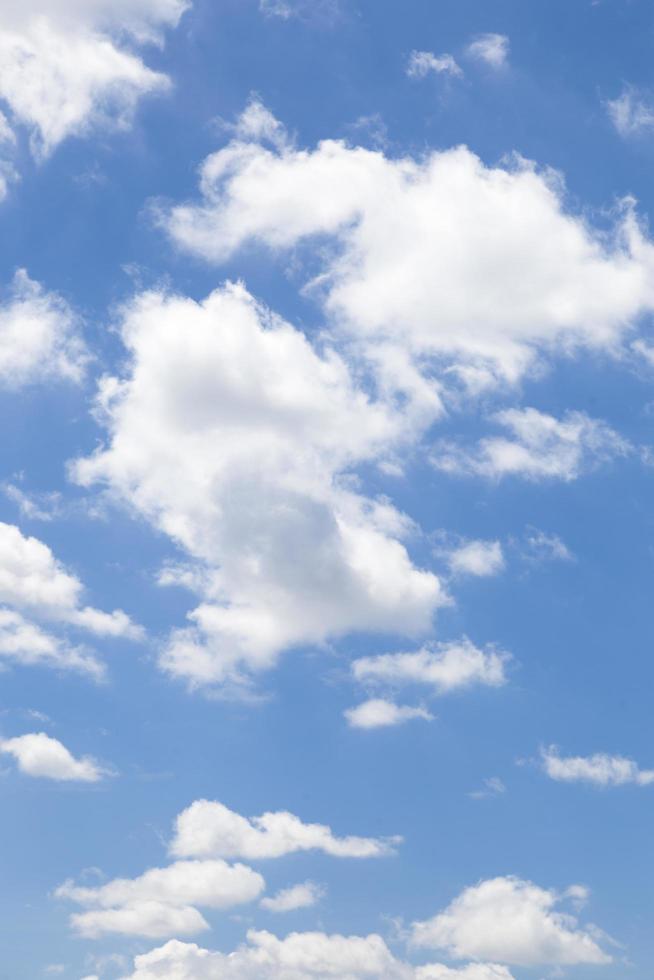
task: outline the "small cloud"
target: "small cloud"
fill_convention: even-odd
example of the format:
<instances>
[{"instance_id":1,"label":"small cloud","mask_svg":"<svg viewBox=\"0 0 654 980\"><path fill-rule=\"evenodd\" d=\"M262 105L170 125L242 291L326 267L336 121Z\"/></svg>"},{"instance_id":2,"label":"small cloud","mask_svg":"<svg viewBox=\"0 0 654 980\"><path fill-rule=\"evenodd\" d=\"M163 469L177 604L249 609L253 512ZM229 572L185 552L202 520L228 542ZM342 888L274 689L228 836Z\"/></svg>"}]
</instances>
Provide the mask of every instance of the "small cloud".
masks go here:
<instances>
[{"instance_id":1,"label":"small cloud","mask_svg":"<svg viewBox=\"0 0 654 980\"><path fill-rule=\"evenodd\" d=\"M463 77L464 73L451 54L447 53L436 55L432 52L413 50L409 57L406 72L407 76L412 79L422 79L431 73L453 77Z\"/></svg>"},{"instance_id":2,"label":"small cloud","mask_svg":"<svg viewBox=\"0 0 654 980\"><path fill-rule=\"evenodd\" d=\"M507 682L506 669L511 659L510 655L492 646L480 650L466 636L456 641L428 644L416 651L385 654L356 659L351 666L353 676L359 683L369 685L381 685L394 688L404 685L426 685L439 695L476 686L501 687Z\"/></svg>"},{"instance_id":3,"label":"small cloud","mask_svg":"<svg viewBox=\"0 0 654 980\"><path fill-rule=\"evenodd\" d=\"M261 907L271 912L278 913L284 913L314 906L327 894L325 888L310 881L279 891L275 896L263 898L260 903Z\"/></svg>"},{"instance_id":4,"label":"small cloud","mask_svg":"<svg viewBox=\"0 0 654 980\"><path fill-rule=\"evenodd\" d=\"M434 720L434 716L424 708L397 705L393 702L383 699L371 699L353 708L346 710L344 714L351 728L368 729L396 726L415 719Z\"/></svg>"},{"instance_id":5,"label":"small cloud","mask_svg":"<svg viewBox=\"0 0 654 980\"><path fill-rule=\"evenodd\" d=\"M624 138L637 136L654 129L654 104L639 90L633 86L626 86L617 98L606 102L605 106L610 119L617 132Z\"/></svg>"},{"instance_id":6,"label":"small cloud","mask_svg":"<svg viewBox=\"0 0 654 980\"><path fill-rule=\"evenodd\" d=\"M25 709L25 715L29 718L38 721L42 724L52 724L52 719L46 714L38 710L32 709Z\"/></svg>"},{"instance_id":7,"label":"small cloud","mask_svg":"<svg viewBox=\"0 0 654 980\"><path fill-rule=\"evenodd\" d=\"M114 774L112 770L102 767L89 755L77 760L61 742L43 733L31 733L16 738L0 740L0 753L13 756L21 773L37 778L43 778L59 781L69 781L94 783Z\"/></svg>"},{"instance_id":8,"label":"small cloud","mask_svg":"<svg viewBox=\"0 0 654 980\"><path fill-rule=\"evenodd\" d=\"M16 505L22 517L29 520L48 522L61 515L62 508L62 495L57 491L50 492L30 493L23 490L15 484L7 482L1 488L7 498Z\"/></svg>"},{"instance_id":9,"label":"small cloud","mask_svg":"<svg viewBox=\"0 0 654 980\"><path fill-rule=\"evenodd\" d=\"M389 141L388 136L388 128L383 118L380 113L372 113L374 114L360 116L355 122L350 124L346 127L357 139L358 144L366 143L377 149L383 149L388 146Z\"/></svg>"},{"instance_id":10,"label":"small cloud","mask_svg":"<svg viewBox=\"0 0 654 980\"><path fill-rule=\"evenodd\" d=\"M525 561L536 563L554 561L575 562L575 557L568 547L557 534L545 532L534 527L527 527L523 539L514 543L520 552L520 557Z\"/></svg>"},{"instance_id":11,"label":"small cloud","mask_svg":"<svg viewBox=\"0 0 654 980\"><path fill-rule=\"evenodd\" d=\"M491 577L500 573L505 567L505 562L502 547L499 541L472 540L463 543L448 554L448 563L453 574L459 576Z\"/></svg>"},{"instance_id":12,"label":"small cloud","mask_svg":"<svg viewBox=\"0 0 654 980\"><path fill-rule=\"evenodd\" d=\"M501 795L506 792L506 787L502 780L498 777L490 777L483 780L483 788L472 792L468 793L469 798L477 800L485 799Z\"/></svg>"},{"instance_id":13,"label":"small cloud","mask_svg":"<svg viewBox=\"0 0 654 980\"><path fill-rule=\"evenodd\" d=\"M508 409L491 416L491 421L505 429L508 434L483 438L475 448L463 447L454 443L442 442L437 445L431 459L435 468L453 474L481 476L496 480L511 476L533 481L550 480L570 481L618 457L625 457L633 453L634 448L629 442L602 420L591 418L582 412L570 411L559 419L530 407Z\"/></svg>"},{"instance_id":14,"label":"small cloud","mask_svg":"<svg viewBox=\"0 0 654 980\"><path fill-rule=\"evenodd\" d=\"M553 780L563 782L586 782L602 787L619 786L629 784L644 786L654 783L654 770L643 770L632 760L621 756L598 753L588 757L578 756L563 757L555 745L541 750L541 764L544 772Z\"/></svg>"},{"instance_id":15,"label":"small cloud","mask_svg":"<svg viewBox=\"0 0 654 980\"><path fill-rule=\"evenodd\" d=\"M467 54L472 58L482 62L495 70L501 69L507 65L510 45L509 38L505 35L497 33L485 33L477 36L467 47Z\"/></svg>"},{"instance_id":16,"label":"small cloud","mask_svg":"<svg viewBox=\"0 0 654 980\"><path fill-rule=\"evenodd\" d=\"M337 19L340 13L340 0L260 0L259 5L260 12L266 17L280 19L286 21L293 19L299 19L307 21L321 21L332 22Z\"/></svg>"}]
</instances>

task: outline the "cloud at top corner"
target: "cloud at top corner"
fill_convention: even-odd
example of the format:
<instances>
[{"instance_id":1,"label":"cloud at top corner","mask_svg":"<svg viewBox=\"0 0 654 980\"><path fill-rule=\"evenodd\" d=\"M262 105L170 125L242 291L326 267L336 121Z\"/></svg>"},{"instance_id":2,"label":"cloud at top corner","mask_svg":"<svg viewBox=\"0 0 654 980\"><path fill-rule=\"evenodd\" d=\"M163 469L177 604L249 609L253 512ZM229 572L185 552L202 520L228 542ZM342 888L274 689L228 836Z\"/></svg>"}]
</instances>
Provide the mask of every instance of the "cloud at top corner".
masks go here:
<instances>
[{"instance_id":1,"label":"cloud at top corner","mask_svg":"<svg viewBox=\"0 0 654 980\"><path fill-rule=\"evenodd\" d=\"M45 159L65 139L71 136L86 136L96 131L128 128L138 104L144 96L165 93L171 84L167 76L148 67L140 55L146 45L162 45L166 29L175 28L191 3L185 0L26 0L22 3L0 0L0 103L5 110L3 129L7 151L16 131L23 129L27 132L33 154L38 159Z\"/></svg>"}]
</instances>

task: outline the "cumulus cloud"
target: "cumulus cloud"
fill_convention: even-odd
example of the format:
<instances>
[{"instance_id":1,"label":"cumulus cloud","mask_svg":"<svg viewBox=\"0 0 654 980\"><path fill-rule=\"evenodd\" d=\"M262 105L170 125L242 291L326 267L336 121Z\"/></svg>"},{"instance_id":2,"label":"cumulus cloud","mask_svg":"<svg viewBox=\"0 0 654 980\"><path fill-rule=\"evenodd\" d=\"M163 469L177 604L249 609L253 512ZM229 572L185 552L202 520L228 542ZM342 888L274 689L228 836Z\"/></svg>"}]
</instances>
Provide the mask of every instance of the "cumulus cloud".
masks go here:
<instances>
[{"instance_id":1,"label":"cumulus cloud","mask_svg":"<svg viewBox=\"0 0 654 980\"><path fill-rule=\"evenodd\" d=\"M497 33L486 33L478 36L468 45L467 52L470 57L482 62L496 70L505 67L508 62L510 44L508 36Z\"/></svg>"},{"instance_id":2,"label":"cumulus cloud","mask_svg":"<svg viewBox=\"0 0 654 980\"><path fill-rule=\"evenodd\" d=\"M585 782L604 787L632 784L643 786L654 783L654 770L642 770L633 760L620 756L613 756L603 753L598 753L588 757L576 756L561 757L556 746L551 746L541 752L542 765L545 772L551 779L563 782Z\"/></svg>"},{"instance_id":3,"label":"cumulus cloud","mask_svg":"<svg viewBox=\"0 0 654 980\"><path fill-rule=\"evenodd\" d=\"M517 476L534 481L551 479L569 481L576 479L583 473L615 458L628 455L632 450L630 444L603 421L591 418L583 412L568 412L561 420L532 408L505 410L494 415L494 421L510 433L511 437L486 437L472 450L449 444L440 444L433 453L432 463L444 472L477 475L497 480L506 476Z\"/></svg>"},{"instance_id":4,"label":"cumulus cloud","mask_svg":"<svg viewBox=\"0 0 654 980\"><path fill-rule=\"evenodd\" d=\"M582 928L574 916L558 908L565 898L579 899L587 895L587 890L575 885L563 895L516 878L501 877L481 882L464 890L443 912L428 920L413 924L412 939L417 946L444 950L455 959L489 960L518 966L600 964L611 962L611 957L599 947L595 927Z\"/></svg>"},{"instance_id":5,"label":"cumulus cloud","mask_svg":"<svg viewBox=\"0 0 654 980\"><path fill-rule=\"evenodd\" d=\"M432 52L413 50L409 57L407 67L407 74L409 78L418 79L423 78L432 73L447 75L454 77L463 77L463 72L451 54L436 55Z\"/></svg>"},{"instance_id":6,"label":"cumulus cloud","mask_svg":"<svg viewBox=\"0 0 654 980\"><path fill-rule=\"evenodd\" d=\"M67 640L53 635L26 619L18 612L0 607L0 662L24 666L48 667L57 670L78 672L87 675L95 680L101 680L105 672L105 668L95 655L82 647L70 644Z\"/></svg>"},{"instance_id":7,"label":"cumulus cloud","mask_svg":"<svg viewBox=\"0 0 654 980\"><path fill-rule=\"evenodd\" d=\"M400 686L412 684L430 686L438 694L443 694L477 685L498 687L506 683L506 668L511 656L493 648L479 649L466 638L456 642L431 644L413 652L386 654L356 659L352 664L352 672L355 679L361 683Z\"/></svg>"},{"instance_id":8,"label":"cumulus cloud","mask_svg":"<svg viewBox=\"0 0 654 980\"><path fill-rule=\"evenodd\" d=\"M271 912L282 913L315 906L326 894L324 887L309 881L282 890L273 896L263 898L260 903L261 907Z\"/></svg>"},{"instance_id":9,"label":"cumulus cloud","mask_svg":"<svg viewBox=\"0 0 654 980\"><path fill-rule=\"evenodd\" d=\"M9 109L12 123L27 127L35 155L44 158L66 137L85 134L99 127L123 128L129 125L138 101L145 95L166 90L170 84L167 77L148 68L131 48L150 42L160 43L164 28L174 27L189 4L183 0L31 0L18 4L10 0L0 0L0 97Z\"/></svg>"},{"instance_id":10,"label":"cumulus cloud","mask_svg":"<svg viewBox=\"0 0 654 980\"><path fill-rule=\"evenodd\" d=\"M6 296L0 303L0 388L17 389L28 384L50 379L61 379L79 383L83 375L89 357L80 336L78 319L67 303L57 294L49 292L30 278L25 270L18 270Z\"/></svg>"},{"instance_id":11,"label":"cumulus cloud","mask_svg":"<svg viewBox=\"0 0 654 980\"><path fill-rule=\"evenodd\" d=\"M71 916L71 925L78 934L87 938L96 938L113 933L144 936L148 938L164 938L174 935L193 935L210 928L196 906L217 909L231 908L254 901L264 889L265 883L261 875L242 864L230 865L221 860L180 861L163 868L155 868L134 879L116 879L96 888L82 887L68 880L56 890L57 897L71 901L89 909Z\"/></svg>"},{"instance_id":12,"label":"cumulus cloud","mask_svg":"<svg viewBox=\"0 0 654 980\"><path fill-rule=\"evenodd\" d=\"M351 709L347 709L344 713L349 725L354 728L369 729L396 726L415 719L433 720L434 716L424 708L398 705L391 701L383 699L371 699Z\"/></svg>"},{"instance_id":13,"label":"cumulus cloud","mask_svg":"<svg viewBox=\"0 0 654 980\"><path fill-rule=\"evenodd\" d=\"M402 539L412 531L411 523L385 500L366 498L346 478L357 464L382 458L407 437L407 417L358 388L345 361L331 349L314 350L302 333L258 305L241 285L226 285L201 302L153 292L138 297L125 309L121 333L130 355L125 377L104 378L98 402L109 433L109 445L75 465L74 477L83 484L105 483L117 498L169 535L195 562L195 574L179 576L169 569L164 581L186 581L203 600L190 616L191 626L173 632L159 660L163 669L194 684L245 683L252 674L272 666L282 649L360 630L415 634L429 629L434 612L446 599L436 576L413 565Z\"/></svg>"},{"instance_id":14,"label":"cumulus cloud","mask_svg":"<svg viewBox=\"0 0 654 980\"><path fill-rule=\"evenodd\" d=\"M615 352L630 329L654 307L654 251L628 203L620 210L610 231L596 229L568 208L561 177L515 157L501 166L487 167L464 146L419 158L390 158L379 152L328 139L309 149L237 138L203 161L198 202L159 209L159 220L179 247L219 265L247 244L265 245L274 256L300 249L299 258L309 253L311 270L319 269L311 293L321 302L334 334L353 343L369 359L381 387L406 395L422 423L437 416L444 390L456 382L475 389L517 379L551 355L591 349Z\"/></svg>"},{"instance_id":15,"label":"cumulus cloud","mask_svg":"<svg viewBox=\"0 0 654 980\"><path fill-rule=\"evenodd\" d=\"M618 97L606 102L606 109L610 119L620 136L626 138L640 135L654 128L654 104L634 86L626 86Z\"/></svg>"},{"instance_id":16,"label":"cumulus cloud","mask_svg":"<svg viewBox=\"0 0 654 980\"><path fill-rule=\"evenodd\" d=\"M224 858L270 859L301 851L319 850L333 857L378 857L391 854L400 837L384 840L356 837L337 838L328 826L305 823L289 812L266 813L257 818L247 819L218 803L200 800L179 814L170 851L176 859L166 867L150 869L136 878L118 878L92 888L68 880L57 889L56 896L81 906L82 910L71 915L71 926L79 935L94 939L111 933L161 939L173 936L191 936L210 928L200 909L228 909L258 900L266 887L261 874L241 863L229 864ZM310 881L261 900L261 906L273 912L290 911L315 904L323 894L322 888Z\"/></svg>"},{"instance_id":17,"label":"cumulus cloud","mask_svg":"<svg viewBox=\"0 0 654 980\"><path fill-rule=\"evenodd\" d=\"M447 558L451 571L456 575L460 576L491 577L501 572L505 568L505 563L501 543L497 541L471 540L463 543L449 552Z\"/></svg>"},{"instance_id":18,"label":"cumulus cloud","mask_svg":"<svg viewBox=\"0 0 654 980\"><path fill-rule=\"evenodd\" d=\"M69 624L102 636L140 638L141 631L122 610L107 613L92 607L82 605L83 585L77 577L69 573L55 557L49 547L35 537L25 537L17 526L0 522L0 603L45 619Z\"/></svg>"},{"instance_id":19,"label":"cumulus cloud","mask_svg":"<svg viewBox=\"0 0 654 980\"><path fill-rule=\"evenodd\" d=\"M319 932L292 933L282 940L268 932L250 930L247 935L247 942L230 954L209 951L192 944L172 941L135 959L134 972L127 980L203 980L306 980L514 980L504 967L480 964L474 964L459 970L437 965L414 968L394 957L381 937L373 934L364 937L323 934Z\"/></svg>"},{"instance_id":20,"label":"cumulus cloud","mask_svg":"<svg viewBox=\"0 0 654 980\"><path fill-rule=\"evenodd\" d=\"M176 857L204 857L209 856L255 860L277 858L296 852L317 850L336 858L374 858L392 854L394 845L400 842L402 838L378 839L352 836L336 837L329 826L318 824L305 824L295 815L285 811L264 813L261 817L246 818L215 801L197 800L177 816L175 833L170 850Z\"/></svg>"},{"instance_id":21,"label":"cumulus cloud","mask_svg":"<svg viewBox=\"0 0 654 980\"><path fill-rule=\"evenodd\" d=\"M112 774L111 770L101 766L97 761L87 755L77 760L61 742L43 733L32 733L9 739L0 739L0 753L11 755L16 760L19 770L29 776L49 779L57 781L71 781L95 783Z\"/></svg>"},{"instance_id":22,"label":"cumulus cloud","mask_svg":"<svg viewBox=\"0 0 654 980\"><path fill-rule=\"evenodd\" d=\"M83 584L57 560L48 546L36 538L26 536L14 525L0 522L0 661L25 666L38 666L83 673L99 681L104 675L105 667L94 653L60 633L70 627L103 637L142 638L143 631L121 609L109 613L83 604ZM58 632L50 631L53 624Z\"/></svg>"}]
</instances>

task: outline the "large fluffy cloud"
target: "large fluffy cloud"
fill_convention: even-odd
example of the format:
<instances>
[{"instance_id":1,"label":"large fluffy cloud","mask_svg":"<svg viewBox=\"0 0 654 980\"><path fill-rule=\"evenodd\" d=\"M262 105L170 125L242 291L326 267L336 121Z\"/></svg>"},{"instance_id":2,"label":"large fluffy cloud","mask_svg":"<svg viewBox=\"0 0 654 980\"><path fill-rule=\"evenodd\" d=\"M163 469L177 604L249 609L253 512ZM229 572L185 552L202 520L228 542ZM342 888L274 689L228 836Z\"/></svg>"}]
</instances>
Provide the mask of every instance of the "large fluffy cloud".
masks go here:
<instances>
[{"instance_id":1,"label":"large fluffy cloud","mask_svg":"<svg viewBox=\"0 0 654 980\"><path fill-rule=\"evenodd\" d=\"M435 390L434 375L446 380L456 376L474 388L519 377L549 350L569 353L580 348L614 350L628 328L654 307L654 250L628 206L617 217L610 233L594 229L583 217L568 210L560 177L520 160L489 168L465 147L427 154L424 158L389 158L380 153L328 139L307 151L280 140L278 131L273 145L265 145L266 132L237 133L236 139L204 161L201 171L201 201L162 211L161 220L178 246L219 264L247 243L260 243L279 253L303 244L313 248L321 272L314 284L337 331L360 344L377 367L380 378L422 403Z\"/></svg>"},{"instance_id":2,"label":"large fluffy cloud","mask_svg":"<svg viewBox=\"0 0 654 980\"><path fill-rule=\"evenodd\" d=\"M426 921L414 923L412 940L419 946L446 950L452 957L465 959L490 960L521 966L591 964L609 963L611 958L597 943L597 929L582 929L573 915L557 908L566 896L580 900L586 897L586 890L575 885L563 896L551 890L544 889L530 882L510 877L501 877L482 882L466 889L441 913Z\"/></svg>"},{"instance_id":3,"label":"large fluffy cloud","mask_svg":"<svg viewBox=\"0 0 654 980\"><path fill-rule=\"evenodd\" d=\"M251 930L247 937L247 943L228 955L203 949L195 945L173 941L144 955L136 957L134 973L127 980L512 980L511 974L502 966L475 964L459 970L437 965L414 968L396 958L380 936L373 934L364 937L332 935L317 932L293 933L282 940L267 932Z\"/></svg>"},{"instance_id":4,"label":"large fluffy cloud","mask_svg":"<svg viewBox=\"0 0 654 980\"><path fill-rule=\"evenodd\" d=\"M158 41L164 28L175 26L189 3L185 0L29 0L23 3L0 0L0 97L8 106L13 122L28 127L34 152L40 156L46 155L67 136L83 134L100 125L123 126L128 124L138 101L143 95L167 89L169 82L165 75L150 70L126 43L128 38L136 45Z\"/></svg>"},{"instance_id":5,"label":"large fluffy cloud","mask_svg":"<svg viewBox=\"0 0 654 980\"><path fill-rule=\"evenodd\" d=\"M80 337L78 319L67 303L56 294L49 292L28 277L26 270L19 270L15 275L6 297L0 304L0 388L16 389L30 383L48 379L80 380L87 360L87 355Z\"/></svg>"},{"instance_id":6,"label":"large fluffy cloud","mask_svg":"<svg viewBox=\"0 0 654 980\"><path fill-rule=\"evenodd\" d=\"M76 479L85 484L104 483L121 499L176 541L196 563L190 568L169 568L162 577L164 582L190 585L204 600L191 615L192 625L173 634L160 660L165 669L196 684L241 680L246 673L271 666L284 646L313 643L357 629L412 634L429 628L435 608L445 600L436 576L413 566L402 539L411 531L411 523L384 500L365 498L346 477L356 464L385 458L412 428L405 414L366 394L358 387L344 361L331 350L316 351L300 332L258 306L241 285L229 285L212 293L203 303L153 292L138 297L125 309L121 332L130 357L124 377L105 378L99 398L110 437L107 447L75 465Z\"/></svg>"},{"instance_id":7,"label":"large fluffy cloud","mask_svg":"<svg viewBox=\"0 0 654 980\"><path fill-rule=\"evenodd\" d=\"M380 857L392 853L394 844L399 842L399 837L388 840L352 836L336 837L329 826L321 824L305 824L295 815L286 811L267 812L258 817L246 818L216 801L198 800L177 816L175 834L170 851L178 857L202 857L211 856L233 858L239 857L251 860L278 858L295 852L316 850L337 858L363 858Z\"/></svg>"}]
</instances>

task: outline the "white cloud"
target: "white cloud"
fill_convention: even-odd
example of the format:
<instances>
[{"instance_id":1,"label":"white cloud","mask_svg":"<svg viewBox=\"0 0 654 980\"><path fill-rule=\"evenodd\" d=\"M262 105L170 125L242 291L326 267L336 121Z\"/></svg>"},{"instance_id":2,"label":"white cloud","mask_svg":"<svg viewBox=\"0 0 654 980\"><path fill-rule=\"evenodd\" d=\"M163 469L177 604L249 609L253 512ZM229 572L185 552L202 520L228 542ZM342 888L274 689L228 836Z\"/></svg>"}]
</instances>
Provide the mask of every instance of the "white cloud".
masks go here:
<instances>
[{"instance_id":1,"label":"white cloud","mask_svg":"<svg viewBox=\"0 0 654 980\"><path fill-rule=\"evenodd\" d=\"M49 492L29 492L14 484L8 482L1 486L2 491L17 507L21 516L29 520L49 522L59 515L61 511L63 498L61 493L55 491Z\"/></svg>"},{"instance_id":2,"label":"white cloud","mask_svg":"<svg viewBox=\"0 0 654 980\"><path fill-rule=\"evenodd\" d=\"M135 45L160 41L165 27L174 27L189 4L183 0L31 0L18 4L11 0L0 0L0 96L9 108L13 123L27 126L35 155L45 157L67 136L85 134L99 127L125 128L129 123L141 96L167 89L170 83L165 76L151 70L125 44L127 36Z\"/></svg>"},{"instance_id":3,"label":"white cloud","mask_svg":"<svg viewBox=\"0 0 654 980\"><path fill-rule=\"evenodd\" d=\"M205 861L180 861L163 868L155 868L134 879L116 879L96 888L78 886L68 880L56 890L57 897L72 901L89 909L71 916L71 925L76 932L87 938L96 938L109 933L144 936L150 938L163 938L174 935L193 935L209 927L195 905L216 909L226 909L254 901L264 889L265 883L261 875L242 864L230 865L220 860Z\"/></svg>"},{"instance_id":4,"label":"white cloud","mask_svg":"<svg viewBox=\"0 0 654 980\"><path fill-rule=\"evenodd\" d=\"M467 52L470 57L483 62L495 70L505 67L508 62L510 44L509 39L506 35L495 33L486 33L478 36L467 46Z\"/></svg>"},{"instance_id":5,"label":"white cloud","mask_svg":"<svg viewBox=\"0 0 654 980\"><path fill-rule=\"evenodd\" d=\"M456 575L470 575L478 577L489 577L500 573L505 568L505 563L502 548L499 541L472 540L461 544L450 552L448 556L448 561L451 571Z\"/></svg>"},{"instance_id":6,"label":"white cloud","mask_svg":"<svg viewBox=\"0 0 654 980\"><path fill-rule=\"evenodd\" d=\"M101 680L105 672L105 667L91 652L80 647L72 645L66 640L48 633L16 612L0 607L0 663L6 662L18 665L44 667L60 670L77 672L88 675L95 680Z\"/></svg>"},{"instance_id":7,"label":"white cloud","mask_svg":"<svg viewBox=\"0 0 654 980\"><path fill-rule=\"evenodd\" d=\"M409 56L407 68L407 74L409 78L423 78L431 73L449 75L453 77L463 77L463 72L451 54L436 55L432 52L413 50Z\"/></svg>"},{"instance_id":8,"label":"white cloud","mask_svg":"<svg viewBox=\"0 0 654 980\"><path fill-rule=\"evenodd\" d=\"M286 977L296 980L311 980L377 978L387 980L403 980L411 976L391 954L381 937L374 935L363 937L328 936L322 933L293 933L281 940L269 933L251 930L248 934L248 943L229 955L204 950L194 945L172 942L145 955L136 957L134 974L128 980L152 980L163 977L179 980L281 980Z\"/></svg>"},{"instance_id":9,"label":"white cloud","mask_svg":"<svg viewBox=\"0 0 654 980\"><path fill-rule=\"evenodd\" d=\"M437 964L416 968L416 980L513 980L512 975L504 965L474 963L461 968L448 967L444 965Z\"/></svg>"},{"instance_id":10,"label":"white cloud","mask_svg":"<svg viewBox=\"0 0 654 980\"><path fill-rule=\"evenodd\" d=\"M202 857L211 856L254 860L275 858L301 851L318 850L336 858L365 858L382 857L393 853L393 845L400 842L402 838L378 839L351 836L340 838L335 836L330 827L320 824L305 824L295 815L285 811L264 813L261 817L246 818L230 810L221 803L199 799L177 816L175 835L170 848L172 854L178 857Z\"/></svg>"},{"instance_id":11,"label":"white cloud","mask_svg":"<svg viewBox=\"0 0 654 980\"><path fill-rule=\"evenodd\" d=\"M323 886L318 885L310 881L308 881L279 891L275 896L262 898L260 905L268 911L276 913L283 913L315 906L324 896L326 892Z\"/></svg>"},{"instance_id":12,"label":"white cloud","mask_svg":"<svg viewBox=\"0 0 654 980\"><path fill-rule=\"evenodd\" d=\"M522 557L535 562L546 561L574 561L574 556L562 539L557 534L549 534L537 528L532 527L527 529L522 546Z\"/></svg>"},{"instance_id":13,"label":"white cloud","mask_svg":"<svg viewBox=\"0 0 654 980\"><path fill-rule=\"evenodd\" d=\"M468 795L471 799L480 800L498 796L506 793L506 787L502 780L498 777L490 777L483 780L483 789L470 792Z\"/></svg>"},{"instance_id":14,"label":"white cloud","mask_svg":"<svg viewBox=\"0 0 654 980\"><path fill-rule=\"evenodd\" d=\"M542 766L547 775L553 780L565 782L587 782L603 787L633 784L644 786L654 783L654 770L641 770L636 762L624 757L598 753L588 757L574 756L562 757L554 745L542 751Z\"/></svg>"},{"instance_id":15,"label":"white cloud","mask_svg":"<svg viewBox=\"0 0 654 980\"><path fill-rule=\"evenodd\" d=\"M259 0L259 8L265 16L287 20L295 18L311 21L331 22L339 15L340 0Z\"/></svg>"},{"instance_id":16,"label":"white cloud","mask_svg":"<svg viewBox=\"0 0 654 980\"><path fill-rule=\"evenodd\" d=\"M19 270L15 275L7 296L0 304L0 387L17 389L28 384L50 379L61 379L79 383L83 375L88 357L80 336L78 319L66 302L56 294L44 290L42 286L30 279L25 270Z\"/></svg>"},{"instance_id":17,"label":"white cloud","mask_svg":"<svg viewBox=\"0 0 654 980\"><path fill-rule=\"evenodd\" d=\"M432 462L437 468L449 473L466 473L497 479L507 476L517 476L534 481L552 479L570 481L578 478L581 474L617 457L628 455L632 450L630 444L603 421L591 418L582 412L568 412L561 420L532 408L506 410L494 415L494 421L509 431L513 437L486 437L472 450L445 443L437 447L432 456Z\"/></svg>"},{"instance_id":18,"label":"white cloud","mask_svg":"<svg viewBox=\"0 0 654 980\"><path fill-rule=\"evenodd\" d=\"M654 105L649 101L633 86L626 86L616 99L607 101L606 108L610 119L618 133L625 138L637 136L654 128Z\"/></svg>"},{"instance_id":19,"label":"white cloud","mask_svg":"<svg viewBox=\"0 0 654 980\"><path fill-rule=\"evenodd\" d=\"M384 699L371 699L353 708L346 710L344 714L350 726L355 728L368 729L396 726L415 719L433 720L434 716L424 708L419 707L401 706Z\"/></svg>"},{"instance_id":20,"label":"white cloud","mask_svg":"<svg viewBox=\"0 0 654 980\"><path fill-rule=\"evenodd\" d=\"M64 568L46 544L35 538L24 536L16 525L0 522L0 661L25 666L39 666L84 673L99 681L104 676L105 668L93 652L73 643L66 637L45 630L38 620L56 624L58 628L74 627L96 635L140 639L144 633L121 609L108 613L82 604L83 586L79 579Z\"/></svg>"},{"instance_id":21,"label":"white cloud","mask_svg":"<svg viewBox=\"0 0 654 980\"><path fill-rule=\"evenodd\" d=\"M192 936L209 929L209 925L199 911L195 907L171 906L153 900L140 902L113 909L98 909L72 915L70 921L75 932L83 938L95 939L114 934L130 936L140 936L151 939L162 939L173 935Z\"/></svg>"},{"instance_id":22,"label":"white cloud","mask_svg":"<svg viewBox=\"0 0 654 980\"><path fill-rule=\"evenodd\" d=\"M198 980L514 980L504 967L476 964L458 970L436 965L414 968L394 957L380 936L373 934L364 937L332 935L317 932L292 933L282 940L267 932L250 930L247 935L247 943L228 955L200 948L196 945L172 941L135 959L135 971L127 980Z\"/></svg>"},{"instance_id":23,"label":"white cloud","mask_svg":"<svg viewBox=\"0 0 654 980\"><path fill-rule=\"evenodd\" d=\"M43 619L57 621L79 627L99 635L138 638L142 631L132 623L128 616L120 610L109 613L81 604L83 587L78 578L66 571L47 546L37 538L24 536L16 526L0 522L0 603L27 611Z\"/></svg>"},{"instance_id":24,"label":"white cloud","mask_svg":"<svg viewBox=\"0 0 654 980\"><path fill-rule=\"evenodd\" d=\"M0 739L0 753L8 754L14 757L18 765L19 770L29 776L61 781L98 782L113 772L103 767L95 760L88 756L76 759L61 742L43 733L32 733L9 739Z\"/></svg>"},{"instance_id":25,"label":"white cloud","mask_svg":"<svg viewBox=\"0 0 654 980\"><path fill-rule=\"evenodd\" d=\"M443 694L459 689L467 688L477 684L494 687L498 687L506 683L505 669L510 659L509 654L490 648L482 651L466 638L455 642L428 645L415 652L387 654L356 659L352 664L352 673L358 682L395 686L413 684L426 685L433 688L437 694Z\"/></svg>"},{"instance_id":26,"label":"white cloud","mask_svg":"<svg viewBox=\"0 0 654 980\"><path fill-rule=\"evenodd\" d=\"M464 146L417 159L385 157L383 153L328 139L309 150L235 139L201 165L201 201L160 210L159 219L178 246L216 264L225 261L247 243L265 244L275 255L302 246L311 253L310 269L319 271L311 293L322 302L334 335L353 342L374 370L382 390L407 394L418 426L433 420L441 409L441 396L456 383L476 389L501 382L515 382L550 355L575 353L584 347L614 353L641 316L654 309L654 249L640 227L628 201L609 230L595 230L585 218L568 210L561 177L515 157L503 166L487 167Z\"/></svg>"},{"instance_id":27,"label":"white cloud","mask_svg":"<svg viewBox=\"0 0 654 980\"><path fill-rule=\"evenodd\" d=\"M197 574L185 580L194 582L203 601L190 616L192 626L174 632L159 660L163 669L194 684L245 683L252 673L272 667L282 649L360 630L415 634L430 629L434 610L446 600L437 577L414 566L402 541L413 526L386 501L365 498L345 479L357 464L385 457L394 445L407 439L411 427L405 415L359 390L345 362L328 347L319 354L300 332L256 304L241 285L226 285L201 302L154 292L139 296L125 309L122 333L131 358L124 378L105 378L98 398L110 436L109 446L75 465L74 476L81 484L107 483L114 495L175 540L196 563Z\"/></svg>"},{"instance_id":28,"label":"white cloud","mask_svg":"<svg viewBox=\"0 0 654 980\"><path fill-rule=\"evenodd\" d=\"M466 889L441 913L427 921L414 923L412 937L415 945L445 950L454 958L489 960L518 966L597 964L609 963L612 959L597 944L595 927L581 928L573 915L556 909L566 897L577 899L588 892L575 886L564 895L541 888L532 883L515 878L501 877L481 882Z\"/></svg>"}]
</instances>

